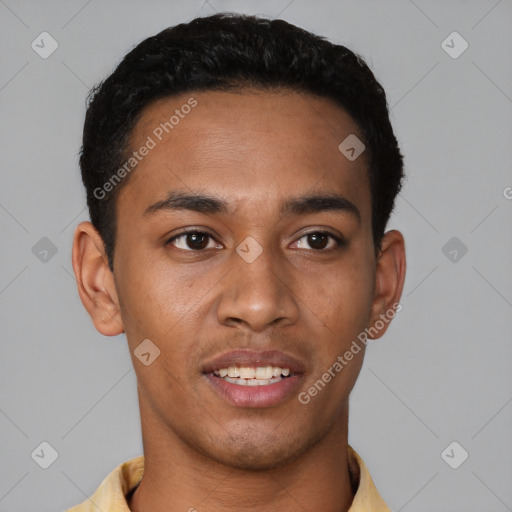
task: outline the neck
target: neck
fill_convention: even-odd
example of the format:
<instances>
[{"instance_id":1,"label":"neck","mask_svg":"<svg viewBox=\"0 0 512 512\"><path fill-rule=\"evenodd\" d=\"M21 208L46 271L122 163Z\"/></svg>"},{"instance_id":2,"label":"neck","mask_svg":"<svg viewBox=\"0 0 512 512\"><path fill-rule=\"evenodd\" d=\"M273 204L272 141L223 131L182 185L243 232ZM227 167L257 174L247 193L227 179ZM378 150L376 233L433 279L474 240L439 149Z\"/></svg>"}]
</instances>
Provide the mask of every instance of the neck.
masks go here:
<instances>
[{"instance_id":1,"label":"neck","mask_svg":"<svg viewBox=\"0 0 512 512\"><path fill-rule=\"evenodd\" d=\"M349 471L347 436L348 424L348 411L344 412L323 438L307 451L287 464L267 470L249 470L227 466L201 453L182 440L154 417L147 406L141 403L142 428L145 462L142 481L129 502L131 512L196 512L200 510L211 512L246 512L258 509L285 512L300 510L321 510L325 512L347 512L353 499L358 476Z\"/></svg>"}]
</instances>

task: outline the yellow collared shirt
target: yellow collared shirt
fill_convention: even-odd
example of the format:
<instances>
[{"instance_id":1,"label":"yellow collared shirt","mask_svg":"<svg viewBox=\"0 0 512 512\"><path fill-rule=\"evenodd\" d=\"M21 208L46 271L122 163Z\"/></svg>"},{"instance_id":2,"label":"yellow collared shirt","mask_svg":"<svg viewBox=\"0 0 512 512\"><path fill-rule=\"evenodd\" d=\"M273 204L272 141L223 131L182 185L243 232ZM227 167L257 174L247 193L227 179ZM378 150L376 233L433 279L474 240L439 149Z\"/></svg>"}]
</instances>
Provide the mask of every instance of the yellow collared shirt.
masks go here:
<instances>
[{"instance_id":1,"label":"yellow collared shirt","mask_svg":"<svg viewBox=\"0 0 512 512\"><path fill-rule=\"evenodd\" d=\"M125 496L138 484L142 477L144 469L144 456L140 456L122 463L107 476L93 495L81 504L67 510L66 512L96 512L100 510L104 512L130 512ZM377 490L364 462L352 448L348 446L350 463L359 467L359 485L351 506L348 512L391 512Z\"/></svg>"}]
</instances>

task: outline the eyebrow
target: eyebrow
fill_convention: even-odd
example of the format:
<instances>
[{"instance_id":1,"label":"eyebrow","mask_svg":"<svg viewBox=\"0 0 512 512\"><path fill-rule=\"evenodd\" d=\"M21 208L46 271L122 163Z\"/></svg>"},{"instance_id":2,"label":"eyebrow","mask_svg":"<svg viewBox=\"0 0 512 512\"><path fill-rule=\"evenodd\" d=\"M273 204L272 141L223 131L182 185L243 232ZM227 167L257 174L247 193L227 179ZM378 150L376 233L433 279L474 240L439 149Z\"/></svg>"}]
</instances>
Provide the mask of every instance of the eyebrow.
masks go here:
<instances>
[{"instance_id":1,"label":"eyebrow","mask_svg":"<svg viewBox=\"0 0 512 512\"><path fill-rule=\"evenodd\" d=\"M330 211L343 213L347 213L352 216L360 223L361 221L361 214L356 205L341 195L327 193L323 194L306 195L297 197L288 198L281 203L280 211L282 215L300 215ZM143 217L150 217L158 212L166 211L189 210L208 215L229 214L229 207L227 202L220 198L204 194L186 193L173 191L169 193L166 198L151 205L144 212Z\"/></svg>"}]
</instances>

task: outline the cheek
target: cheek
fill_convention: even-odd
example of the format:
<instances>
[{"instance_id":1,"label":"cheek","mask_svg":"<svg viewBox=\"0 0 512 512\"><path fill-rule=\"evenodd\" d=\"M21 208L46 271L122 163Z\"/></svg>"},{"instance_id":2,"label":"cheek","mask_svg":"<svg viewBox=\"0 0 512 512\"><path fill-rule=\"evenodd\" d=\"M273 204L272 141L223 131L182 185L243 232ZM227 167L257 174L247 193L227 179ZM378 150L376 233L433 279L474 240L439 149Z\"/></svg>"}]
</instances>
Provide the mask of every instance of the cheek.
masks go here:
<instances>
[{"instance_id":1,"label":"cheek","mask_svg":"<svg viewBox=\"0 0 512 512\"><path fill-rule=\"evenodd\" d=\"M128 343L133 356L140 343L147 338L160 350L158 358L150 368L141 367L139 371L142 380L147 373L153 376L150 381L145 382L144 387L152 387L157 394L159 387L165 388L166 392L177 392L186 385L191 383L187 374L196 359L205 316L204 306L207 302L208 290L214 288L215 281L208 272L205 276L190 275L190 268L184 273L156 263L150 264L147 259L144 265L135 265L135 260L124 268L123 278L119 284L119 300ZM134 359L134 365L141 366L138 360Z\"/></svg>"},{"instance_id":2,"label":"cheek","mask_svg":"<svg viewBox=\"0 0 512 512\"><path fill-rule=\"evenodd\" d=\"M134 337L161 337L178 323L180 318L185 317L190 306L193 302L193 290L189 279L184 279L182 275L159 258L147 251L137 250L137 244L132 242L130 251L123 250L120 243L119 253L123 255L116 263L116 282L123 319L127 334L131 332Z\"/></svg>"},{"instance_id":3,"label":"cheek","mask_svg":"<svg viewBox=\"0 0 512 512\"><path fill-rule=\"evenodd\" d=\"M362 258L343 258L338 265L333 265L331 270L318 272L305 272L301 278L300 293L307 306L306 311L310 311L327 335L341 342L345 341L361 332L366 327L369 320L372 301L374 272L371 266Z\"/></svg>"}]
</instances>

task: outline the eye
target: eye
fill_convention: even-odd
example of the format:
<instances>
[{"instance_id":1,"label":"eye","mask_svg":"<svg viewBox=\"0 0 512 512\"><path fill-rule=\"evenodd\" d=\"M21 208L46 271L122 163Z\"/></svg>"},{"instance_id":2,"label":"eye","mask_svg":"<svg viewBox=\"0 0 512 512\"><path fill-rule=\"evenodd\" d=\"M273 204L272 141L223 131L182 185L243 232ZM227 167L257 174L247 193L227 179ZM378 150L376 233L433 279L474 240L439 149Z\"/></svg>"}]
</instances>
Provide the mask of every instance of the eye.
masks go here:
<instances>
[{"instance_id":1,"label":"eye","mask_svg":"<svg viewBox=\"0 0 512 512\"><path fill-rule=\"evenodd\" d=\"M216 248L215 244L212 246L208 246L209 241L213 241L213 237L207 233L198 231L188 231L174 236L167 241L165 245L173 245L179 249L187 251L199 251L210 248Z\"/></svg>"},{"instance_id":2,"label":"eye","mask_svg":"<svg viewBox=\"0 0 512 512\"><path fill-rule=\"evenodd\" d=\"M206 232L196 231L189 231L180 233L167 240L166 245L172 245L181 250L188 251L200 251L213 248L222 248L221 244L215 244L212 236ZM314 251L324 252L328 252L337 248L344 246L345 242L339 237L329 232L323 231L315 231L303 235L295 244L298 249L306 248L306 242Z\"/></svg>"},{"instance_id":3,"label":"eye","mask_svg":"<svg viewBox=\"0 0 512 512\"><path fill-rule=\"evenodd\" d=\"M295 243L298 244L298 248L307 248L302 240L306 239L306 243L313 249L317 251L323 251L327 252L343 246L345 245L345 242L339 237L329 232L323 231L314 231L316 232L311 232L304 235ZM329 238L332 241L331 246L326 249L329 243Z\"/></svg>"}]
</instances>

